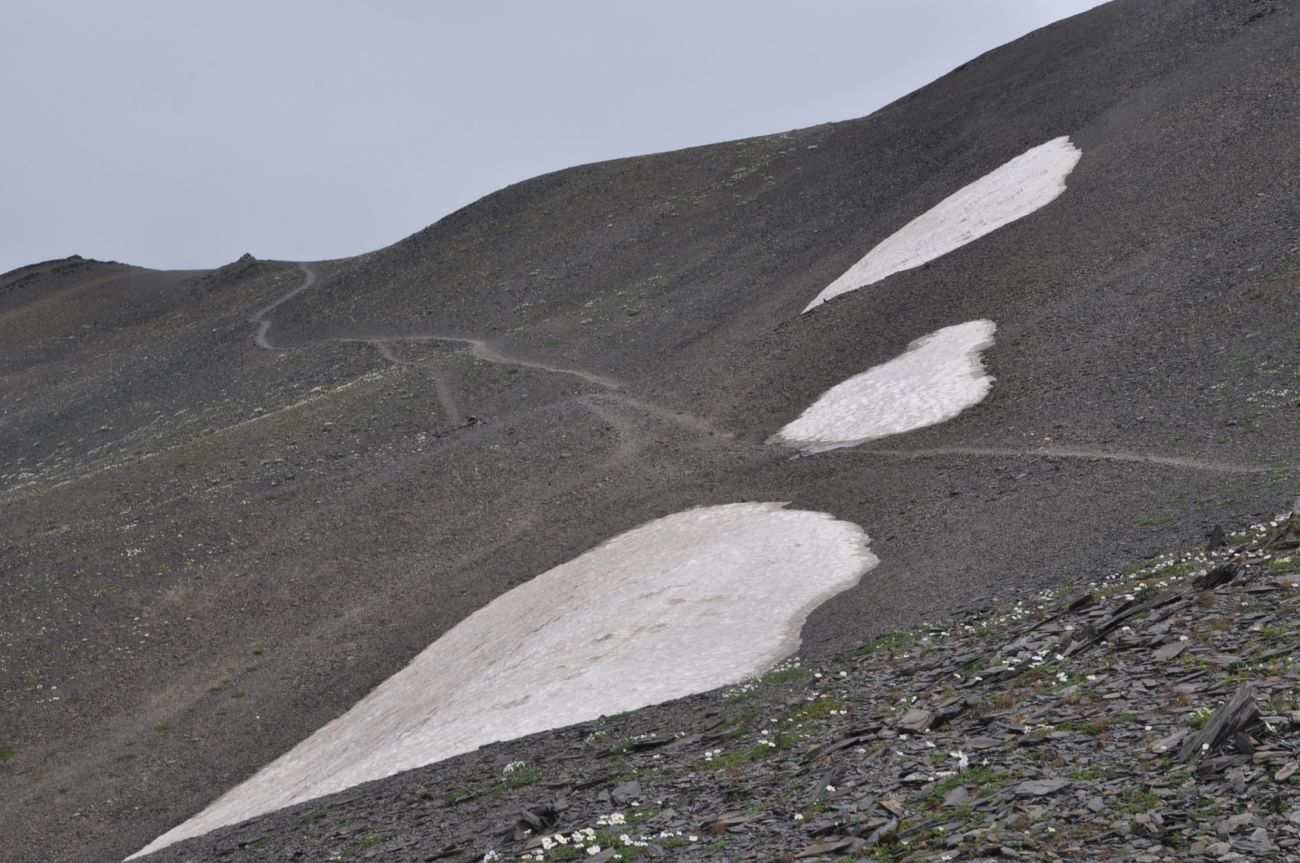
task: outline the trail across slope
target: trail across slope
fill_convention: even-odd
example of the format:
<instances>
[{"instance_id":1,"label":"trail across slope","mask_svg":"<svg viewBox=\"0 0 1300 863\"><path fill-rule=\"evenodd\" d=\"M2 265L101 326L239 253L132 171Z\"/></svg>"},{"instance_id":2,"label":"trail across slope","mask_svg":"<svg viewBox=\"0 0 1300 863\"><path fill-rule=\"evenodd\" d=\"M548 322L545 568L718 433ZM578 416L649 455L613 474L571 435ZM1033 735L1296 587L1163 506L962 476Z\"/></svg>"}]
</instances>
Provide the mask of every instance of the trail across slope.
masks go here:
<instances>
[{"instance_id":1,"label":"trail across slope","mask_svg":"<svg viewBox=\"0 0 1300 863\"><path fill-rule=\"evenodd\" d=\"M466 421L458 406L444 375L440 374L436 370L431 372L431 377L439 403L449 423L455 426L465 425ZM394 365L411 366L418 366L423 364L404 359L397 354L389 340L359 339L363 343L372 344L383 358Z\"/></svg>"},{"instance_id":2,"label":"trail across slope","mask_svg":"<svg viewBox=\"0 0 1300 863\"><path fill-rule=\"evenodd\" d=\"M609 376L581 369L568 368L508 354L480 338L435 334L327 338L327 341L373 344L381 357L396 365L420 365L398 356L394 344L440 342L467 345L475 358L490 363L535 369L549 373L573 376L602 388L605 393L593 394L588 398L634 409L699 433L734 441L736 435L719 429L707 419L667 408L626 393L622 383ZM1245 475L1295 472L1293 468L1243 465L1215 460L1083 447L1062 446L1026 449L970 446L947 446L916 449L858 447L835 451L900 459L939 458L957 456L998 459L1057 458L1142 464L1216 473ZM303 282L256 313L252 319L258 326L254 339L259 347L269 350L284 350L268 338L272 322L265 316L309 288L317 281L317 273L310 264L300 263ZM436 373L434 379L440 403L452 424L463 425L465 420L444 378Z\"/></svg>"},{"instance_id":3,"label":"trail across slope","mask_svg":"<svg viewBox=\"0 0 1300 863\"><path fill-rule=\"evenodd\" d=\"M484 340L472 337L436 334L417 334L413 335L372 336L325 339L329 341L373 344L383 357L396 364L404 364L392 351L390 346L394 343L407 342L444 342L468 345L474 357L486 362L531 368L558 374L570 375L610 390L622 389L622 384L610 377L581 369L571 369L507 354L495 348ZM258 311L251 320L258 325L253 339L258 347L269 350L281 350L286 349L271 342L268 337L272 324L267 315L283 304L309 289L317 281L317 272L308 264L302 263L297 266L304 275L303 282Z\"/></svg>"},{"instance_id":4,"label":"trail across slope","mask_svg":"<svg viewBox=\"0 0 1300 863\"><path fill-rule=\"evenodd\" d=\"M302 283L284 294L254 314L250 321L258 325L254 336L254 340L258 347L269 350L274 350L278 349L267 337L272 324L267 316L278 307L311 287L315 282L317 277L315 271L308 266L304 264L299 266L304 276Z\"/></svg>"},{"instance_id":5,"label":"trail across slope","mask_svg":"<svg viewBox=\"0 0 1300 863\"><path fill-rule=\"evenodd\" d=\"M404 335L331 338L325 341L368 344L374 346L382 358L395 365L424 365L400 358L393 346L402 343L425 343L438 342L466 345L475 358L488 363L534 369L548 373L572 376L604 389L607 399L682 427L724 439L732 439L735 435L717 428L707 419L671 409L625 393L623 384L610 376L582 369L565 367L508 354L483 339L466 336L435 334ZM310 264L302 263L297 265L303 274L303 282L258 311L251 320L258 325L253 338L258 347L268 350L285 350L268 338L272 323L267 316L279 306L304 292L316 282L317 274ZM435 373L434 382L440 403L452 425L464 425L465 419L444 377Z\"/></svg>"},{"instance_id":6,"label":"trail across slope","mask_svg":"<svg viewBox=\"0 0 1300 863\"><path fill-rule=\"evenodd\" d=\"M1227 474L1268 474L1282 472L1294 472L1294 468L1243 465L1219 461L1125 451L1111 451L1085 447L1064 447L1058 446L1026 449L964 446L947 446L911 450L901 449L861 448L854 450L838 450L836 454L852 453L904 459L938 458L956 456L969 456L985 458L1020 459L1060 458L1090 461L1106 461L1156 465Z\"/></svg>"}]
</instances>

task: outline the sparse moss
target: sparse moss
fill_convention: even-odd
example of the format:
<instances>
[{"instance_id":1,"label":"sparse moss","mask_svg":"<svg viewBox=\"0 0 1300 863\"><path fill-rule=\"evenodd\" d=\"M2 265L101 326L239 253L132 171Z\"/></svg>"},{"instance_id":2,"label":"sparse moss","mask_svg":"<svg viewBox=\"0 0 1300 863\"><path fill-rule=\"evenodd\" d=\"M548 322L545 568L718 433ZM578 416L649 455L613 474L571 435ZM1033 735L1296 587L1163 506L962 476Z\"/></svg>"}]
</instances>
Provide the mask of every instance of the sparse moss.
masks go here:
<instances>
[{"instance_id":1,"label":"sparse moss","mask_svg":"<svg viewBox=\"0 0 1300 863\"><path fill-rule=\"evenodd\" d=\"M446 807L452 807L466 800L477 796L473 789L463 787L454 791L446 797L444 803Z\"/></svg>"},{"instance_id":2,"label":"sparse moss","mask_svg":"<svg viewBox=\"0 0 1300 863\"><path fill-rule=\"evenodd\" d=\"M533 769L522 769L511 772L500 785L506 789L515 789L527 786L536 783L541 777L541 772Z\"/></svg>"},{"instance_id":3,"label":"sparse moss","mask_svg":"<svg viewBox=\"0 0 1300 863\"><path fill-rule=\"evenodd\" d=\"M716 757L712 760L704 763L705 768L715 770L721 770L739 766L770 757L779 750L775 747L763 743L743 750Z\"/></svg>"},{"instance_id":4,"label":"sparse moss","mask_svg":"<svg viewBox=\"0 0 1300 863\"><path fill-rule=\"evenodd\" d=\"M796 666L790 668L774 671L760 677L758 682L763 685L792 681L797 680L810 675L811 673L808 669L801 666Z\"/></svg>"},{"instance_id":5,"label":"sparse moss","mask_svg":"<svg viewBox=\"0 0 1300 863\"><path fill-rule=\"evenodd\" d=\"M307 824L324 819L330 814L331 810L329 807L319 809L302 816L299 820L299 824Z\"/></svg>"},{"instance_id":6,"label":"sparse moss","mask_svg":"<svg viewBox=\"0 0 1300 863\"><path fill-rule=\"evenodd\" d=\"M865 655L884 650L895 651L911 645L920 637L918 633L902 632L883 636L850 652L847 656L854 657Z\"/></svg>"},{"instance_id":7,"label":"sparse moss","mask_svg":"<svg viewBox=\"0 0 1300 863\"><path fill-rule=\"evenodd\" d=\"M833 699L821 699L793 712L787 720L791 723L797 724L826 717L845 708L840 701Z\"/></svg>"}]
</instances>

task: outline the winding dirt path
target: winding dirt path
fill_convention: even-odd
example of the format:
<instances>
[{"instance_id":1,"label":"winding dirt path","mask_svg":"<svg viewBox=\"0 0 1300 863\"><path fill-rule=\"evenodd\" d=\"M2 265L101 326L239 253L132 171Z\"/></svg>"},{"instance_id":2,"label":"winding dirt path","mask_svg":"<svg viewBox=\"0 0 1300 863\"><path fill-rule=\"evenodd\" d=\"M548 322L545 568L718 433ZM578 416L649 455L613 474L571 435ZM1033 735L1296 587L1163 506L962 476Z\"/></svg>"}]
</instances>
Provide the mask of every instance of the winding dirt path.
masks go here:
<instances>
[{"instance_id":1,"label":"winding dirt path","mask_svg":"<svg viewBox=\"0 0 1300 863\"><path fill-rule=\"evenodd\" d=\"M444 342L468 345L473 356L487 362L532 368L548 372L574 376L607 389L617 390L622 388L622 384L612 378L584 370L567 368L524 358L507 355L493 347L485 340L469 337L432 334L335 338L325 340L346 343L363 343L375 345L382 356L395 364L414 364L398 359L391 349L390 344L404 342ZM266 317L277 308L313 286L317 280L317 274L310 264L302 263L297 266L304 276L302 283L258 311L250 320L258 326L253 338L258 347L267 350L284 350L288 348L272 343L268 336L273 323Z\"/></svg>"},{"instance_id":2,"label":"winding dirt path","mask_svg":"<svg viewBox=\"0 0 1300 863\"><path fill-rule=\"evenodd\" d=\"M430 374L440 406L449 423L454 426L464 426L467 420L460 410L445 376L431 367ZM404 359L397 354L393 347L393 340L380 339L349 340L373 345L384 359L395 365L425 367L435 366L437 363L419 363Z\"/></svg>"},{"instance_id":3,"label":"winding dirt path","mask_svg":"<svg viewBox=\"0 0 1300 863\"><path fill-rule=\"evenodd\" d=\"M652 415L669 423L723 439L733 439L734 435L718 428L707 420L684 412L675 411L625 393L621 382L611 377L582 369L570 368L507 354L496 348L485 340L471 337L434 334L333 338L326 341L368 344L374 346L382 358L395 365L424 366L398 356L394 348L395 344L443 342L468 346L472 356L484 362L534 369L550 373L576 377L603 389L605 397L628 408ZM298 265L304 276L302 283L258 311L250 320L258 326L253 338L258 347L267 350L286 350L270 341L269 335L272 323L267 316L281 305L310 288L317 281L317 274L310 264L303 263ZM433 379L440 404L452 425L464 425L466 421L444 376L434 373Z\"/></svg>"},{"instance_id":4,"label":"winding dirt path","mask_svg":"<svg viewBox=\"0 0 1300 863\"><path fill-rule=\"evenodd\" d=\"M1294 468L1283 468L1245 465L1209 460L1124 451L1112 451L1081 447L1047 447L1028 449L950 446L910 450L860 447L855 449L832 450L818 455L851 453L909 460L958 456L1010 459L1039 459L1058 458L1091 461L1104 461L1155 465L1226 474L1267 474L1281 472L1293 472Z\"/></svg>"},{"instance_id":5,"label":"winding dirt path","mask_svg":"<svg viewBox=\"0 0 1300 863\"><path fill-rule=\"evenodd\" d=\"M299 268L304 275L302 283L258 311L254 315L250 320L258 326L254 336L254 341L259 348L270 350L277 350L281 349L271 343L268 338L271 322L266 316L283 304L311 287L315 282L317 277L315 271L305 264L300 264Z\"/></svg>"},{"instance_id":6,"label":"winding dirt path","mask_svg":"<svg viewBox=\"0 0 1300 863\"><path fill-rule=\"evenodd\" d=\"M581 369L569 368L506 354L482 339L463 336L429 334L417 335L336 338L328 341L372 344L384 359L396 365L425 365L402 359L392 345L403 342L420 343L439 342L466 345L475 358L490 363L535 369L549 373L573 376L599 387L605 391L585 397L595 409L600 402L629 409L690 430L725 440L735 440L736 435L717 427L707 419L672 410L626 393L621 383L612 377ZM1255 475L1281 472L1294 473L1297 469L1245 465L1202 459L1125 451L1063 446L1026 449L968 446L956 446L913 449L858 447L830 450L817 455L863 455L906 460L960 456L1000 459L1040 459L1055 458L1141 464L1226 474ZM269 350L284 350L269 340L271 322L267 316L278 307L308 289L316 282L317 274L310 264L303 263L298 265L303 274L302 283L258 311L250 320L258 325L253 339L258 347ZM433 379L441 407L453 425L465 425L465 419L444 377L434 372ZM629 437L633 431L629 424L600 411L601 415Z\"/></svg>"},{"instance_id":7,"label":"winding dirt path","mask_svg":"<svg viewBox=\"0 0 1300 863\"><path fill-rule=\"evenodd\" d=\"M405 337L402 341L425 342L447 342L464 344L470 346L471 353L475 358L492 363L531 368L552 373L573 376L609 390L619 390L623 388L621 383L609 377L579 369L567 368L505 354L492 347L488 342L477 338L437 335Z\"/></svg>"}]
</instances>

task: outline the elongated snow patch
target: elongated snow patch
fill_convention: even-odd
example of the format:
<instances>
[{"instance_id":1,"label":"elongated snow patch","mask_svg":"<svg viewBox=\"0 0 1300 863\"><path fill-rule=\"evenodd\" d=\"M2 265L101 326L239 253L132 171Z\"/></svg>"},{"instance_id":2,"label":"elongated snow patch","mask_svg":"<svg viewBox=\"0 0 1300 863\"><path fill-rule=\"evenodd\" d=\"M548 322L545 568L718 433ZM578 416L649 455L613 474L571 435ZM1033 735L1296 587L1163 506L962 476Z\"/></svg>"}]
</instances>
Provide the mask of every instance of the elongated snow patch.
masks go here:
<instances>
[{"instance_id":1,"label":"elongated snow patch","mask_svg":"<svg viewBox=\"0 0 1300 863\"><path fill-rule=\"evenodd\" d=\"M977 320L944 328L912 342L906 352L889 361L837 384L817 399L808 409L770 438L768 443L779 443L811 452L840 448L934 424L950 418L985 398L994 379L983 369L981 352L993 344L994 322Z\"/></svg>"},{"instance_id":2,"label":"elongated snow patch","mask_svg":"<svg viewBox=\"0 0 1300 863\"><path fill-rule=\"evenodd\" d=\"M805 312L838 295L873 284L892 274L920 266L1034 212L1052 201L1066 190L1065 181L1083 154L1067 137L1060 137L1033 148L945 199L873 248L867 255L829 285L805 308Z\"/></svg>"},{"instance_id":3,"label":"elongated snow patch","mask_svg":"<svg viewBox=\"0 0 1300 863\"><path fill-rule=\"evenodd\" d=\"M787 510L779 503L740 503L694 509L661 518L618 536L504 594L464 620L344 714L192 818L155 840L133 858L225 825L504 740L712 689L762 672L797 648L802 621L824 600L852 586L878 562L861 527L818 512Z\"/></svg>"}]
</instances>

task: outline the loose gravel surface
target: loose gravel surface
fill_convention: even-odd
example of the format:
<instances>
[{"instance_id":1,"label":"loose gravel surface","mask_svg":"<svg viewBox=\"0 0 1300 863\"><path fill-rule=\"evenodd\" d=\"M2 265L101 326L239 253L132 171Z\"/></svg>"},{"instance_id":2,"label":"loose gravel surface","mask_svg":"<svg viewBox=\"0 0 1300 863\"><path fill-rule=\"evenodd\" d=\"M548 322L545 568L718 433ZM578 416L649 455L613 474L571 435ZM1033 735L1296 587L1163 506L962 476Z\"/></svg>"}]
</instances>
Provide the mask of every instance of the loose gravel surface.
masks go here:
<instances>
[{"instance_id":1,"label":"loose gravel surface","mask_svg":"<svg viewBox=\"0 0 1300 863\"><path fill-rule=\"evenodd\" d=\"M1197 544L1215 521L1263 518L1291 504L1297 489L1300 293L1300 168L1288 157L1300 135L1300 8L1282 0L1118 0L997 49L868 118L707 147L574 168L508 187L377 253L305 265L242 259L212 272L164 272L78 259L44 262L0 276L0 859L76 862L120 859L170 829L335 718L467 616L507 591L636 525L698 506L775 500L862 526L881 562L863 581L813 612L801 633L804 662L819 666L872 639L1036 592L1081 584L1166 549ZM973 319L997 322L997 341L982 358L995 383L987 398L948 421L864 445L803 457L764 442L834 385L900 355L917 337ZM1044 207L923 265L799 312L868 250L949 196L1035 146L1067 135L1083 154L1061 195Z\"/></svg>"}]
</instances>

